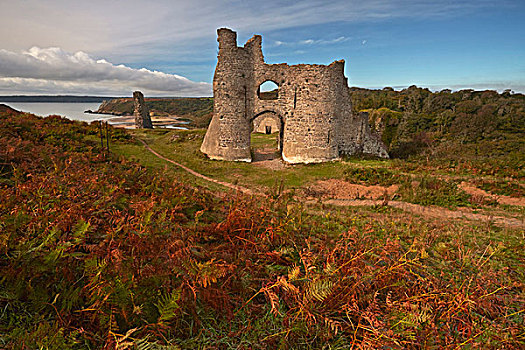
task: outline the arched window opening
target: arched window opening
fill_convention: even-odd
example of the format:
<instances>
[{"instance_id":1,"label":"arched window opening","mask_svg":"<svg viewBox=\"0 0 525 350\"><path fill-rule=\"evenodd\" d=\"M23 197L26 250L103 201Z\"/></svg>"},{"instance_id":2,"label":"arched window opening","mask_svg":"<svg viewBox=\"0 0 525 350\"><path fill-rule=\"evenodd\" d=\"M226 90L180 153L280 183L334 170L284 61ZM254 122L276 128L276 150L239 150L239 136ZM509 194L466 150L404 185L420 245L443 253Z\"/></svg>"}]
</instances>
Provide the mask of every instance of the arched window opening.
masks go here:
<instances>
[{"instance_id":1,"label":"arched window opening","mask_svg":"<svg viewBox=\"0 0 525 350\"><path fill-rule=\"evenodd\" d=\"M270 80L267 80L260 85L257 92L259 99L264 100L277 100L279 96L279 86L274 82Z\"/></svg>"}]
</instances>

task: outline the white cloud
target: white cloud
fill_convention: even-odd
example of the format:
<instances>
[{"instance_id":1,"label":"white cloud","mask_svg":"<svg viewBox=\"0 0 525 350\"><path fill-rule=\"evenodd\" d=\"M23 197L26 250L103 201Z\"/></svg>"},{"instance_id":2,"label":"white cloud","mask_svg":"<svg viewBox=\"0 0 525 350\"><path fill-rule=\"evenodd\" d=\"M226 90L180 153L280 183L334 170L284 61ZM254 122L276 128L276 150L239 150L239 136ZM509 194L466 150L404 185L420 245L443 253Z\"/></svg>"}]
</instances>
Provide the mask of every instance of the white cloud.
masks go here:
<instances>
[{"instance_id":1,"label":"white cloud","mask_svg":"<svg viewBox=\"0 0 525 350\"><path fill-rule=\"evenodd\" d=\"M350 38L344 36L340 36L340 37L332 39L307 39L301 40L294 42L289 42L277 41L275 42L275 46L288 46L309 45L325 45L341 43L350 40Z\"/></svg>"},{"instance_id":2,"label":"white cloud","mask_svg":"<svg viewBox=\"0 0 525 350\"><path fill-rule=\"evenodd\" d=\"M479 91L488 90L494 90L500 92L500 93L508 89L509 89L516 93L525 93L525 84L510 82L505 82L502 81L498 82L490 82L470 84L452 84L448 85L438 84L433 84L411 83L407 84L373 85L362 84L354 85L359 87L377 90L378 89L382 89L386 86L392 87L394 90L399 91L407 88L413 85L423 88L427 88L434 92L442 91L444 89L449 89L453 91L457 91L467 89L471 89Z\"/></svg>"},{"instance_id":3,"label":"white cloud","mask_svg":"<svg viewBox=\"0 0 525 350\"><path fill-rule=\"evenodd\" d=\"M332 42L341 42L349 40L350 39L343 36L342 36L340 37L339 37L335 39L332 40Z\"/></svg>"},{"instance_id":4,"label":"white cloud","mask_svg":"<svg viewBox=\"0 0 525 350\"><path fill-rule=\"evenodd\" d=\"M342 36L337 38L329 40L320 40L320 44L331 44L344 42L349 40L351 38L349 38Z\"/></svg>"},{"instance_id":5,"label":"white cloud","mask_svg":"<svg viewBox=\"0 0 525 350\"><path fill-rule=\"evenodd\" d=\"M197 83L178 75L149 70L145 68L137 69L131 68L124 65L115 65L103 59L96 60L86 53L79 51L73 54L56 47L45 48L33 47L27 51L19 53L0 49L0 92L7 94L12 94L16 91L57 94L62 93L101 93L107 95L126 95L137 89L148 95L165 96L211 96L211 85L207 83Z\"/></svg>"},{"instance_id":6,"label":"white cloud","mask_svg":"<svg viewBox=\"0 0 525 350\"><path fill-rule=\"evenodd\" d=\"M310 45L315 43L316 42L312 39L306 39L308 40L303 40L299 41L299 44L306 45Z\"/></svg>"},{"instance_id":7,"label":"white cloud","mask_svg":"<svg viewBox=\"0 0 525 350\"><path fill-rule=\"evenodd\" d=\"M471 84L467 84L435 85L429 85L428 88L433 91L440 91L444 89L450 89L456 91L464 89L485 90L495 90L501 93L502 92L508 89L512 90L514 92L525 93L525 84L508 81L491 81L493 82L475 83Z\"/></svg>"}]
</instances>

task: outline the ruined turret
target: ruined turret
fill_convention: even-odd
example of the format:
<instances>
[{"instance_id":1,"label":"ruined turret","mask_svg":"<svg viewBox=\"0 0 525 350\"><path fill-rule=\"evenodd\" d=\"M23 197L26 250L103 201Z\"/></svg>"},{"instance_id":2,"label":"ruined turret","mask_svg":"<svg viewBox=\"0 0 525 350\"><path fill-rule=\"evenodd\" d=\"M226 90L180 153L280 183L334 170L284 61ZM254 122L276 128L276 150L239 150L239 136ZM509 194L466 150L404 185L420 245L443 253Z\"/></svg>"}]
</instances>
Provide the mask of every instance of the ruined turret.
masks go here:
<instances>
[{"instance_id":1,"label":"ruined turret","mask_svg":"<svg viewBox=\"0 0 525 350\"><path fill-rule=\"evenodd\" d=\"M262 37L256 34L242 47L237 46L237 37L235 32L226 28L217 30L219 47L218 60L213 81L214 103L213 116L200 150L212 159L240 161L251 161L250 142L250 132L261 124L254 119L271 117L274 121L274 128L278 129L279 148L283 160L289 163L301 163L322 162L336 159L345 154L366 153L381 157L388 158L386 148L378 136L372 133L365 115L353 115L347 79L344 75L344 60L336 61L329 65L301 64L297 65L279 64L265 64L262 51ZM278 87L270 94L261 92L261 85L269 80Z\"/></svg>"},{"instance_id":2,"label":"ruined turret","mask_svg":"<svg viewBox=\"0 0 525 350\"><path fill-rule=\"evenodd\" d=\"M152 123L147 106L146 106L143 94L139 91L135 91L133 94L134 103L134 107L135 127L138 129L145 128L152 129L153 127Z\"/></svg>"}]
</instances>

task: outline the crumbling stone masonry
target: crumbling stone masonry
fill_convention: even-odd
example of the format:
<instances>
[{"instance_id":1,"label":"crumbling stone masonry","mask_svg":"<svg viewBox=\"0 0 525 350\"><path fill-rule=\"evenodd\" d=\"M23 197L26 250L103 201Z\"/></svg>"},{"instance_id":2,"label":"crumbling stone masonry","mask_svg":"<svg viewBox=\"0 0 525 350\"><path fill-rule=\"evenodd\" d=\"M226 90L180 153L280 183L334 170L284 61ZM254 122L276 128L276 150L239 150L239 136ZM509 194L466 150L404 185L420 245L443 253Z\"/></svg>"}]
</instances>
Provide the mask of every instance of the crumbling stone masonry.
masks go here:
<instances>
[{"instance_id":1,"label":"crumbling stone masonry","mask_svg":"<svg viewBox=\"0 0 525 350\"><path fill-rule=\"evenodd\" d=\"M149 113L147 106L146 106L143 94L139 91L133 92L134 105L134 109L135 127L138 129L145 128L149 128L149 129L153 128L152 122Z\"/></svg>"},{"instance_id":2,"label":"crumbling stone masonry","mask_svg":"<svg viewBox=\"0 0 525 350\"><path fill-rule=\"evenodd\" d=\"M279 128L279 148L282 152L282 159L290 163L299 163L322 162L337 159L344 154L364 153L386 158L388 154L379 137L371 132L366 113L352 114L348 84L344 72L344 60L336 61L328 65L311 65L265 64L261 47L262 37L256 34L242 47L237 47L237 37L235 31L222 27L218 32L219 54L213 83L214 97L214 113L200 150L213 159L236 161L251 161L250 144L250 136L253 120L261 116L274 118ZM260 91L260 85L267 81L271 81L278 85L278 91L271 96L264 96Z\"/></svg>"}]
</instances>

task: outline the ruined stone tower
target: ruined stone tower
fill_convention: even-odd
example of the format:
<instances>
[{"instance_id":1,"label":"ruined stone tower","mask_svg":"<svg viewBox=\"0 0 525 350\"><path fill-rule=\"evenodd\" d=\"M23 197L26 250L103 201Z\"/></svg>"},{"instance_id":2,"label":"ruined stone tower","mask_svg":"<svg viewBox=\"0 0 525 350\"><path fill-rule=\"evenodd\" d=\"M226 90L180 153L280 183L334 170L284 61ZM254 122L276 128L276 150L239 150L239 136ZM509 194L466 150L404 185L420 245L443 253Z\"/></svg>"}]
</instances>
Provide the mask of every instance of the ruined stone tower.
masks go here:
<instances>
[{"instance_id":1,"label":"ruined stone tower","mask_svg":"<svg viewBox=\"0 0 525 350\"><path fill-rule=\"evenodd\" d=\"M260 117L273 117L279 129L279 148L282 152L282 159L290 163L299 163L322 162L337 159L343 154L365 153L383 157L388 157L385 147L377 136L371 133L366 113L352 115L348 85L344 72L344 60L336 61L329 65L311 65L265 64L261 47L262 37L256 34L242 47L237 47L237 37L235 31L222 27L218 32L219 54L213 83L214 99L214 110L212 119L200 150L213 159L236 161L251 161L250 144L250 136L253 119ZM260 92L260 85L270 80L279 87L268 99Z\"/></svg>"},{"instance_id":2,"label":"ruined stone tower","mask_svg":"<svg viewBox=\"0 0 525 350\"><path fill-rule=\"evenodd\" d=\"M137 129L144 128L153 128L152 123L147 106L146 106L143 94L139 91L135 91L133 94L134 104L134 108L135 126Z\"/></svg>"}]
</instances>

